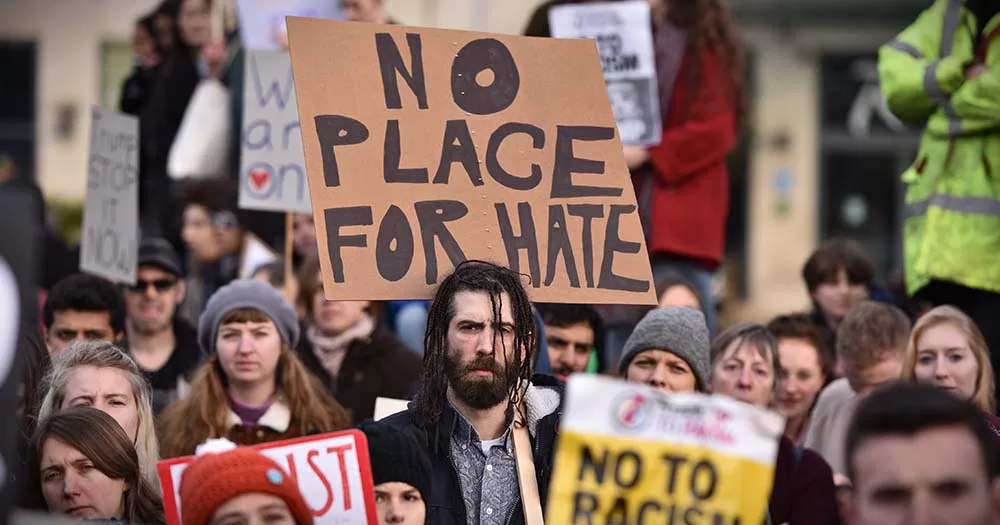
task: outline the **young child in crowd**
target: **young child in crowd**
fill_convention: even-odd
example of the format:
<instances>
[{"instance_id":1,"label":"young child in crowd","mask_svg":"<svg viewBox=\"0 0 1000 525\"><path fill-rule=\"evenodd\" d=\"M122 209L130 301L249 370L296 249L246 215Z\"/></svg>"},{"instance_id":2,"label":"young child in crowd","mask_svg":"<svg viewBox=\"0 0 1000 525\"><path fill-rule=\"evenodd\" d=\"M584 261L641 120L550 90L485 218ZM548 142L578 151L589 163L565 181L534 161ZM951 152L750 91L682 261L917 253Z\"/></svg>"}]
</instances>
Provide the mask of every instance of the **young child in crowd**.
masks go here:
<instances>
[{"instance_id":1,"label":"young child in crowd","mask_svg":"<svg viewBox=\"0 0 1000 525\"><path fill-rule=\"evenodd\" d=\"M198 447L197 456L183 471L180 484L181 525L221 525L263 523L274 525L313 525L313 516L296 483L275 461L250 448L237 448L235 443L224 439L210 440Z\"/></svg>"}]
</instances>

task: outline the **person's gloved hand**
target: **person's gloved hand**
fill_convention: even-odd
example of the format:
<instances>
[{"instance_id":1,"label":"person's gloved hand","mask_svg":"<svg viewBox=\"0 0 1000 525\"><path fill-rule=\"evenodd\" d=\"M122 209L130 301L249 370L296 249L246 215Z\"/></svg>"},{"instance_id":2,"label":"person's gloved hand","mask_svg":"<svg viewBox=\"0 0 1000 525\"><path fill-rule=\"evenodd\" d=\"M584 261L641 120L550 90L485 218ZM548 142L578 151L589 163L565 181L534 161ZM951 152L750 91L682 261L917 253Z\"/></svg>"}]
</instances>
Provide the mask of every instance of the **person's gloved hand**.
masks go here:
<instances>
[{"instance_id":1,"label":"person's gloved hand","mask_svg":"<svg viewBox=\"0 0 1000 525\"><path fill-rule=\"evenodd\" d=\"M984 64L980 63L974 63L966 69L965 74L966 80L973 80L977 78L990 71L989 67Z\"/></svg>"}]
</instances>

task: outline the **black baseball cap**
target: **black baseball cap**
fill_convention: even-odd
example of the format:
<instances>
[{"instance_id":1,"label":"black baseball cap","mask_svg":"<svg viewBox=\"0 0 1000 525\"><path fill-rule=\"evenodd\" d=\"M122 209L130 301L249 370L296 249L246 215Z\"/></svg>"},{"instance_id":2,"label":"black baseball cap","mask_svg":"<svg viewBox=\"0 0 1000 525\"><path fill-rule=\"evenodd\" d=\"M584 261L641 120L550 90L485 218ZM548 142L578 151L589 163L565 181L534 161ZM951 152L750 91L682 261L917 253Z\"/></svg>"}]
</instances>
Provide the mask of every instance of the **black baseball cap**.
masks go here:
<instances>
[{"instance_id":1,"label":"black baseball cap","mask_svg":"<svg viewBox=\"0 0 1000 525\"><path fill-rule=\"evenodd\" d=\"M183 277L180 259L172 245L166 240L159 238L148 238L141 241L138 252L137 266L149 265L158 267L178 277Z\"/></svg>"}]
</instances>

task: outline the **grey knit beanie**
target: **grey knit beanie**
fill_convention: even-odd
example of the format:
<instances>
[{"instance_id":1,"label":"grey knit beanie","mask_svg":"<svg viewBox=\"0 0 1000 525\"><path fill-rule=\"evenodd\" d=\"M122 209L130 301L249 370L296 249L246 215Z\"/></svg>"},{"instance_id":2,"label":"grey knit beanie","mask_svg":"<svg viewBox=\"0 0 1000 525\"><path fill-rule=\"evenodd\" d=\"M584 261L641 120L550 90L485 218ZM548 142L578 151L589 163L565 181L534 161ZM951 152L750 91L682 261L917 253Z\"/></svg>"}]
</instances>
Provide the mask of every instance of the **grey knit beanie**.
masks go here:
<instances>
[{"instance_id":1,"label":"grey knit beanie","mask_svg":"<svg viewBox=\"0 0 1000 525\"><path fill-rule=\"evenodd\" d=\"M631 361L641 352L652 349L664 350L674 354L685 361L691 368L696 378L698 389L703 391L707 386L710 373L710 340L704 315L699 311L684 307L655 308L647 313L634 329L625 344L619 366L619 372L623 377Z\"/></svg>"},{"instance_id":2,"label":"grey knit beanie","mask_svg":"<svg viewBox=\"0 0 1000 525\"><path fill-rule=\"evenodd\" d=\"M265 282L251 279L234 280L216 291L210 298L199 319L198 340L203 352L214 353L217 333L220 324L225 315L231 311L243 308L251 308L261 311L273 321L283 341L293 350L297 345L301 334L295 310L282 296L279 292Z\"/></svg>"}]
</instances>

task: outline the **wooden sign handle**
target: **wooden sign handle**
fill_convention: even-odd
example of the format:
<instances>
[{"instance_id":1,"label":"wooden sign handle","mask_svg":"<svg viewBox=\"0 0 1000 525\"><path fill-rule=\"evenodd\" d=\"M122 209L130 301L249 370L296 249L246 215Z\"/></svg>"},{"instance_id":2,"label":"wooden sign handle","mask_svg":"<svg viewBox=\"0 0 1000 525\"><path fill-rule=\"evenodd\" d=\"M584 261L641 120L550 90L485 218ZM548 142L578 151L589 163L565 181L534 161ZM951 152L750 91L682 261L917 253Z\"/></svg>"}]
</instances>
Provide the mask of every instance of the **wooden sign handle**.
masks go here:
<instances>
[{"instance_id":1,"label":"wooden sign handle","mask_svg":"<svg viewBox=\"0 0 1000 525\"><path fill-rule=\"evenodd\" d=\"M528 428L518 413L513 429L514 450L523 511L526 525L544 525L541 503L537 485L536 473L534 465ZM525 410L522 403L521 411Z\"/></svg>"},{"instance_id":2,"label":"wooden sign handle","mask_svg":"<svg viewBox=\"0 0 1000 525\"><path fill-rule=\"evenodd\" d=\"M295 305L295 298L293 294L292 280L294 275L293 268L293 225L294 227L293 214L290 212L286 212L285 223L285 238L284 261L284 295L290 304Z\"/></svg>"}]
</instances>

